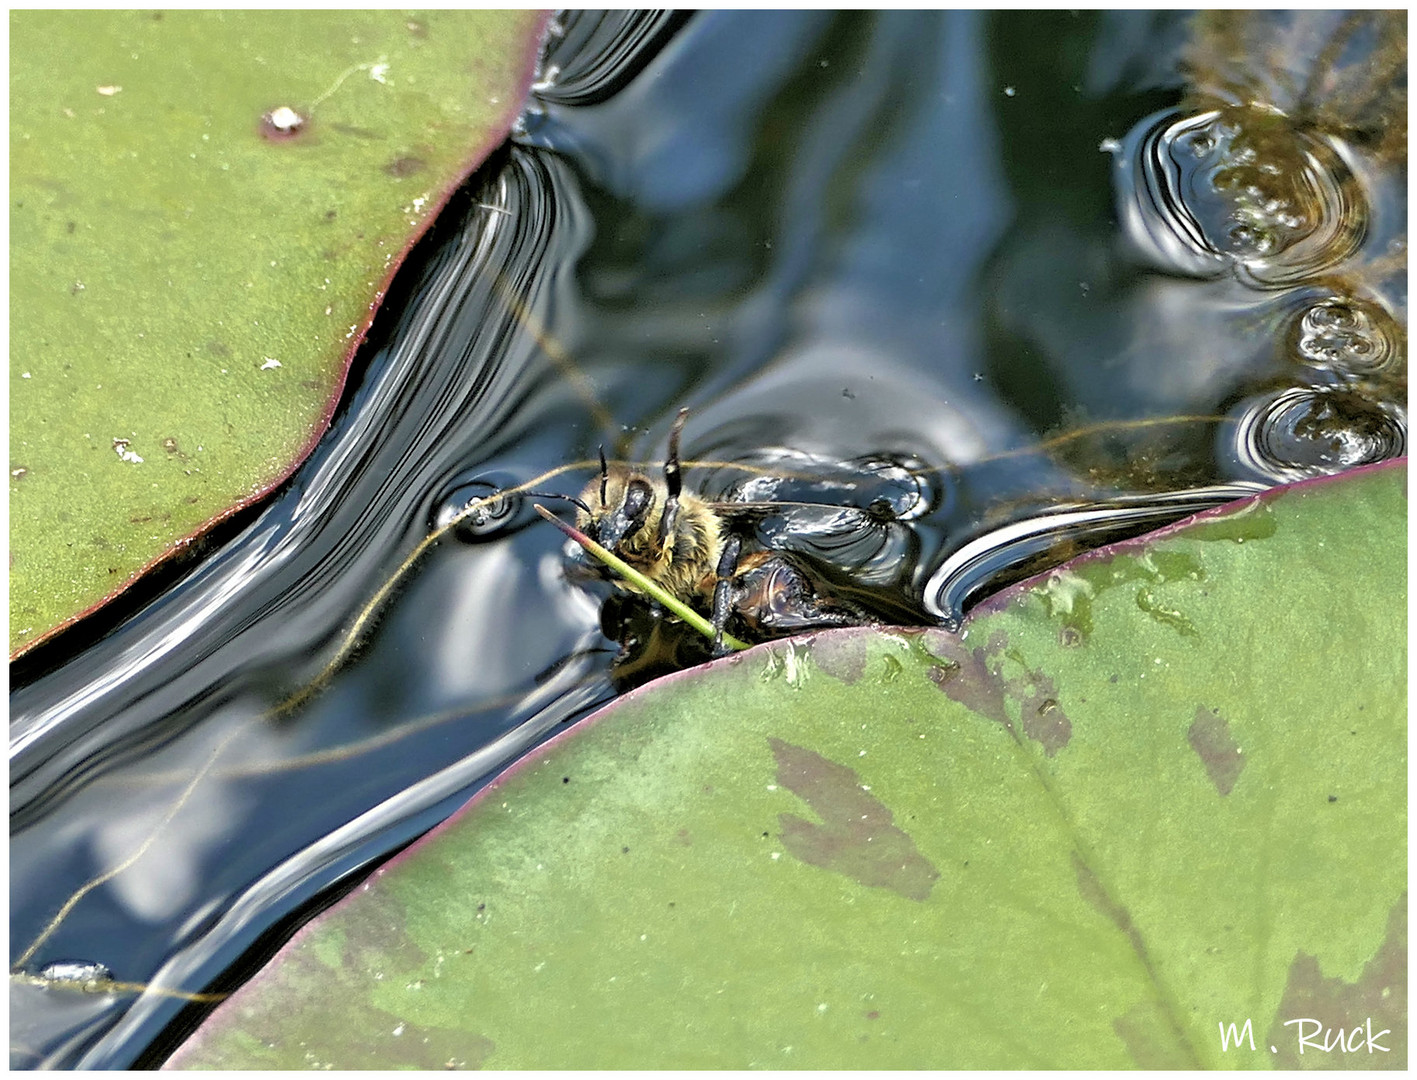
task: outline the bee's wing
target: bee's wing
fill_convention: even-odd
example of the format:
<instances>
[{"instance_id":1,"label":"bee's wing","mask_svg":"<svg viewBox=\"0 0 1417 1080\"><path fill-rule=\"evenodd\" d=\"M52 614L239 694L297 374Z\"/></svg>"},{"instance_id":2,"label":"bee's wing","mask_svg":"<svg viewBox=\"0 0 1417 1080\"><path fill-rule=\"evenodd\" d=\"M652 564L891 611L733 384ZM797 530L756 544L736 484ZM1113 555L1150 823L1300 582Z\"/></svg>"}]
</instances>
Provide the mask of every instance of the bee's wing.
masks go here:
<instances>
[{"instance_id":1,"label":"bee's wing","mask_svg":"<svg viewBox=\"0 0 1417 1080\"><path fill-rule=\"evenodd\" d=\"M919 549L919 539L908 525L861 508L808 502L778 501L739 502L727 501L710 504L715 513L740 533L749 534L764 548L805 555L842 580L865 586L907 587Z\"/></svg>"}]
</instances>

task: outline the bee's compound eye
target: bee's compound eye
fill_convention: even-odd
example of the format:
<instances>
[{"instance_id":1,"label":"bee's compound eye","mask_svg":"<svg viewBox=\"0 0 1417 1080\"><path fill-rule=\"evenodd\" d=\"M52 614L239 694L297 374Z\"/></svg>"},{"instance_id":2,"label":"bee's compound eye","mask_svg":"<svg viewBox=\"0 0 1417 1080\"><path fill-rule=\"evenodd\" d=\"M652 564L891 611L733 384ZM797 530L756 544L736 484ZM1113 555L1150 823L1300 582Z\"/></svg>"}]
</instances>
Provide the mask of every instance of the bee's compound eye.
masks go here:
<instances>
[{"instance_id":1,"label":"bee's compound eye","mask_svg":"<svg viewBox=\"0 0 1417 1080\"><path fill-rule=\"evenodd\" d=\"M628 484L626 490L623 509L626 518L637 524L643 523L653 498L653 492L651 486L644 480L635 477Z\"/></svg>"}]
</instances>

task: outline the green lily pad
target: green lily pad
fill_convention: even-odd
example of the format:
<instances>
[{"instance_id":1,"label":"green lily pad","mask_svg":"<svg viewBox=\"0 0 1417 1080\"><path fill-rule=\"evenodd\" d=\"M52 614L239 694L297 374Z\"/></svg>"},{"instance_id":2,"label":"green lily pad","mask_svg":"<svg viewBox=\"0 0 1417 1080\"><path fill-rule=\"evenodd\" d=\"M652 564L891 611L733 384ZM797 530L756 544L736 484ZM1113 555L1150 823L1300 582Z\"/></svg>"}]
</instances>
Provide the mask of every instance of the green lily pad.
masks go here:
<instances>
[{"instance_id":1,"label":"green lily pad","mask_svg":"<svg viewBox=\"0 0 1417 1080\"><path fill-rule=\"evenodd\" d=\"M505 136L527 90L541 21L535 12L439 11L412 14L392 11L27 11L11 13L10 156L11 233L11 644L21 651L83 611L112 596L191 536L287 477L324 430L349 362L401 257L461 181Z\"/></svg>"},{"instance_id":2,"label":"green lily pad","mask_svg":"<svg viewBox=\"0 0 1417 1080\"><path fill-rule=\"evenodd\" d=\"M590 1067L1020 1068L1406 1066L1405 466L1281 489L1080 560L992 600L961 633L848 630L770 644L640 689L546 745L298 935L169 1061L170 1068Z\"/></svg>"}]
</instances>

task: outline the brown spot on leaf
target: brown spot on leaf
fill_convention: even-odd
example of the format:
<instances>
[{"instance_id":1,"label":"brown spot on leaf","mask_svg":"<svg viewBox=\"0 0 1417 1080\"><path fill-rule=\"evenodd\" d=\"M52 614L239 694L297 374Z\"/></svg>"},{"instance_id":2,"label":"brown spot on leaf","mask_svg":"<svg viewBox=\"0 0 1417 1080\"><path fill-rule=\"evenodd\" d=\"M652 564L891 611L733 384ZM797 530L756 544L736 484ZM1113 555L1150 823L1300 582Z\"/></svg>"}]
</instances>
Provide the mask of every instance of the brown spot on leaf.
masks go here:
<instances>
[{"instance_id":1,"label":"brown spot on leaf","mask_svg":"<svg viewBox=\"0 0 1417 1080\"><path fill-rule=\"evenodd\" d=\"M1221 796L1226 796L1231 792L1245 765L1245 759L1229 728L1228 721L1216 713L1199 706L1188 732L1188 742L1203 764L1210 779Z\"/></svg>"},{"instance_id":2,"label":"brown spot on leaf","mask_svg":"<svg viewBox=\"0 0 1417 1080\"><path fill-rule=\"evenodd\" d=\"M777 763L777 782L804 800L823 821L819 826L791 814L779 814L782 841L789 853L804 862L837 872L867 886L887 888L917 902L927 899L940 872L919 853L910 837L892 824L893 814L878 799L862 789L856 772L809 750L774 738L768 739Z\"/></svg>"},{"instance_id":3,"label":"brown spot on leaf","mask_svg":"<svg viewBox=\"0 0 1417 1080\"><path fill-rule=\"evenodd\" d=\"M346 939L343 961L346 969L366 972L372 977L376 972L391 977L413 972L425 963L427 956L407 932L407 912L402 902L376 877L360 896L360 932Z\"/></svg>"},{"instance_id":4,"label":"brown spot on leaf","mask_svg":"<svg viewBox=\"0 0 1417 1080\"><path fill-rule=\"evenodd\" d=\"M1198 1064L1184 1043L1177 1040L1176 1031L1162 1006L1156 1002L1144 1002L1134 1006L1123 1015L1113 1020L1113 1028L1124 1044L1135 1065L1143 1069L1196 1069Z\"/></svg>"},{"instance_id":5,"label":"brown spot on leaf","mask_svg":"<svg viewBox=\"0 0 1417 1080\"><path fill-rule=\"evenodd\" d=\"M1053 756L1059 748L1066 746L1070 738L1071 728L1070 722L1053 697L1046 697L1034 704L1034 700L1025 701L1021 718L1026 735L1041 744L1048 756ZM1055 689L1053 681L1035 672L1034 676L1039 691L1047 693Z\"/></svg>"},{"instance_id":6,"label":"brown spot on leaf","mask_svg":"<svg viewBox=\"0 0 1417 1080\"><path fill-rule=\"evenodd\" d=\"M938 687L943 688L944 683L958 675L961 670L959 664L947 663L931 665L926 672L927 677Z\"/></svg>"},{"instance_id":7,"label":"brown spot on leaf","mask_svg":"<svg viewBox=\"0 0 1417 1080\"><path fill-rule=\"evenodd\" d=\"M1013 726L1006 709L1003 685L987 667L987 648L970 650L961 643L951 642L948 646L951 670L947 667L934 666L926 673L931 680L952 699L976 712L1013 730Z\"/></svg>"},{"instance_id":8,"label":"brown spot on leaf","mask_svg":"<svg viewBox=\"0 0 1417 1080\"><path fill-rule=\"evenodd\" d=\"M393 178L403 178L413 176L425 170L426 164L424 160L418 157L410 155L397 158L389 162L382 167L382 171Z\"/></svg>"},{"instance_id":9,"label":"brown spot on leaf","mask_svg":"<svg viewBox=\"0 0 1417 1080\"><path fill-rule=\"evenodd\" d=\"M854 631L821 635L811 645L810 656L819 669L848 685L857 682L864 672L866 663L866 642L864 636Z\"/></svg>"},{"instance_id":10,"label":"brown spot on leaf","mask_svg":"<svg viewBox=\"0 0 1417 1080\"><path fill-rule=\"evenodd\" d=\"M230 1029L242 1030L251 1025L277 1060L309 1068L364 1069L383 1068L395 1063L409 1069L473 1068L481 1067L495 1049L493 1041L473 1030L417 1024L369 1003L352 989L342 992L331 986L331 973L308 946L298 945L283 955L283 963L268 969L236 994L224 1024L209 1025L169 1063L180 1067L186 1057L200 1066L231 1067L220 1058L232 1038ZM476 1021L467 1017L469 1028Z\"/></svg>"},{"instance_id":11,"label":"brown spot on leaf","mask_svg":"<svg viewBox=\"0 0 1417 1080\"><path fill-rule=\"evenodd\" d=\"M1298 1069L1369 1068L1406 1069L1407 1063L1407 898L1405 891L1390 909L1384 938L1354 983L1324 976L1315 957L1299 951L1291 965L1285 991L1267 1034L1269 1044L1278 1048L1273 1057L1276 1068ZM1362 1024L1364 1037L1348 1039L1363 1049L1345 1053L1336 1047L1327 1053L1313 1045L1334 1045L1327 1033L1351 1032ZM1375 1044L1387 1047L1388 1053L1367 1050L1367 1026L1370 1021ZM1311 1039L1300 1055L1299 1037L1301 1026ZM1285 1026L1285 1022L1308 1018L1317 1024ZM1377 1037L1385 1028L1388 1034Z\"/></svg>"},{"instance_id":12,"label":"brown spot on leaf","mask_svg":"<svg viewBox=\"0 0 1417 1080\"><path fill-rule=\"evenodd\" d=\"M1023 667L1019 675L1012 677L1003 675L1008 638L1002 631L996 631L985 646L972 649L953 636L938 634L931 638L932 653L947 661L947 667L931 666L926 675L951 699L1002 725L1017 736L1020 728L1023 735L1039 743L1050 758L1071 741L1071 721L1057 701L1055 683L1047 675ZM1009 700L1017 701L1020 712L1020 721L1017 729L1006 706Z\"/></svg>"}]
</instances>

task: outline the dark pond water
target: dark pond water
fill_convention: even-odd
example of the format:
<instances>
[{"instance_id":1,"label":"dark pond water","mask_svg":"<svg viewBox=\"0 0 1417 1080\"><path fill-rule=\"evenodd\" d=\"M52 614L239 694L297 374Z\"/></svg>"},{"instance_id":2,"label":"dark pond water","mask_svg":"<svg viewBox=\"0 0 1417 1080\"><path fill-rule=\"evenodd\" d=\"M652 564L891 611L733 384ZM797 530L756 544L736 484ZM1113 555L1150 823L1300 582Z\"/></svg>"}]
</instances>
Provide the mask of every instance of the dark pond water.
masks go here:
<instances>
[{"instance_id":1,"label":"dark pond water","mask_svg":"<svg viewBox=\"0 0 1417 1080\"><path fill-rule=\"evenodd\" d=\"M568 579L565 540L520 504L448 535L397 576L424 537L474 496L582 462L540 489L579 491L598 447L635 460L658 459L677 409L692 408L683 444L688 487L717 494L895 505L888 535L862 537L838 522L817 540L865 543L855 567L944 623L989 589L1100 538L1149 527L1259 487L1405 453L1405 24L1374 15L1232 16L1196 28L1181 13L722 13L569 17L550 40L543 81L513 142L457 198L395 288L336 426L288 487L188 575L99 640L11 693L11 954L23 972L69 978L69 986L12 980L12 1063L18 1067L127 1067L187 1005L168 991L202 992L272 927L446 817L512 758L616 693L597 592ZM321 679L352 637L359 645L316 695L277 713L279 704ZM99 965L147 993L80 991Z\"/></svg>"}]
</instances>

